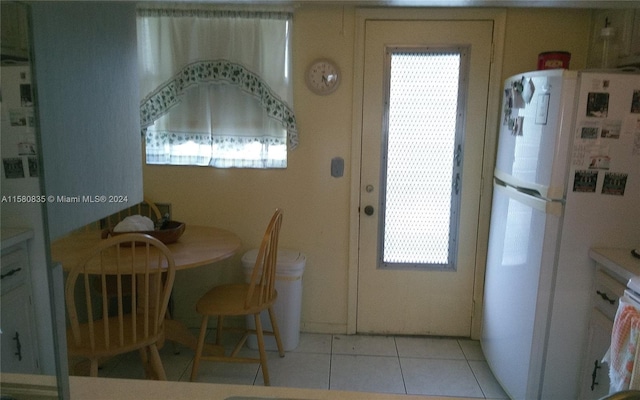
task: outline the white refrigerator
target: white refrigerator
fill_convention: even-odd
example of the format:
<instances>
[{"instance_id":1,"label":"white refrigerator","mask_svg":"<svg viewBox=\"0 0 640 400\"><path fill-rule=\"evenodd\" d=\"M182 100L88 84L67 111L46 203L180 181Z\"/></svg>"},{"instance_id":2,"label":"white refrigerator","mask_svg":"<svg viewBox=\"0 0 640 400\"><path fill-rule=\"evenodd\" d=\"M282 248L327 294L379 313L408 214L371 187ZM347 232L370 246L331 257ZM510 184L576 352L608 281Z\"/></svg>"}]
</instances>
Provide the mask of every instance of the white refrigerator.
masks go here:
<instances>
[{"instance_id":1,"label":"white refrigerator","mask_svg":"<svg viewBox=\"0 0 640 400\"><path fill-rule=\"evenodd\" d=\"M512 399L577 399L587 333L594 265L587 254L591 246L625 247L632 248L640 246L640 73L584 71L580 72L557 69L518 74L505 81L495 172L491 222L484 293L482 347L491 371Z\"/></svg>"}]
</instances>

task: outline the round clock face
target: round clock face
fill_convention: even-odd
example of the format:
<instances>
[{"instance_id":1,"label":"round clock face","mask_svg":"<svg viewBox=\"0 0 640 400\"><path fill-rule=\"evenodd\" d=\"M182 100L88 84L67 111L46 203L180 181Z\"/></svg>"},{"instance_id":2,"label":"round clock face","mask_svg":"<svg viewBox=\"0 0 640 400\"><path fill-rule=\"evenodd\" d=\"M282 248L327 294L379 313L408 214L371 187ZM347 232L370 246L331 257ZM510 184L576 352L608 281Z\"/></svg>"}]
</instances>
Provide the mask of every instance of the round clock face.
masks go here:
<instances>
[{"instance_id":1,"label":"round clock face","mask_svg":"<svg viewBox=\"0 0 640 400\"><path fill-rule=\"evenodd\" d=\"M318 60L312 63L307 70L306 81L308 86L314 93L324 95L335 91L339 83L339 71L337 66L332 61L322 59L324 60Z\"/></svg>"}]
</instances>

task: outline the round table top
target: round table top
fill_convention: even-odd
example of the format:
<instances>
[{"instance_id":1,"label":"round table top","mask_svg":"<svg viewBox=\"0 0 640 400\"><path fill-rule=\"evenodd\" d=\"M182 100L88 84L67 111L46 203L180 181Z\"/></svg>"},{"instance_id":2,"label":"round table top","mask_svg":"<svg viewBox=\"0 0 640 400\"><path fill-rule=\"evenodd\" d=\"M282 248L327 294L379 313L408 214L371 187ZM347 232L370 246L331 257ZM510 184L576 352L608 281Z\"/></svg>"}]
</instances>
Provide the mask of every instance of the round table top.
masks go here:
<instances>
[{"instance_id":1,"label":"round table top","mask_svg":"<svg viewBox=\"0 0 640 400\"><path fill-rule=\"evenodd\" d=\"M232 257L239 250L241 243L239 237L229 231L214 227L196 226L187 225L183 234L176 242L166 245L172 253L175 262L176 270L186 269L206 265ZM101 231L97 230L88 230L70 234L53 242L51 246L51 257L54 262L60 262L65 270L69 270L83 258L85 254L102 240Z\"/></svg>"}]
</instances>

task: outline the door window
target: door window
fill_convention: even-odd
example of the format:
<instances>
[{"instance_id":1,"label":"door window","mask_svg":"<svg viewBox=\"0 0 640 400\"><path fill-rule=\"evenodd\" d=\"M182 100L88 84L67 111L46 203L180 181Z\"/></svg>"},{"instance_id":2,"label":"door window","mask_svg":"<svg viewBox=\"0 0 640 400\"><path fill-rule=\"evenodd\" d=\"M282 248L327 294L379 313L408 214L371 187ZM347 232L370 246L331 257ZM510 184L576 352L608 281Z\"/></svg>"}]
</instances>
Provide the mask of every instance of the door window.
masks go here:
<instances>
[{"instance_id":1,"label":"door window","mask_svg":"<svg viewBox=\"0 0 640 400\"><path fill-rule=\"evenodd\" d=\"M380 203L379 266L385 268L423 268L455 270L460 200L461 165L464 122L464 94L466 90L467 66L467 49L463 47L445 48L412 48L388 47L386 53L385 81L386 85Z\"/></svg>"}]
</instances>

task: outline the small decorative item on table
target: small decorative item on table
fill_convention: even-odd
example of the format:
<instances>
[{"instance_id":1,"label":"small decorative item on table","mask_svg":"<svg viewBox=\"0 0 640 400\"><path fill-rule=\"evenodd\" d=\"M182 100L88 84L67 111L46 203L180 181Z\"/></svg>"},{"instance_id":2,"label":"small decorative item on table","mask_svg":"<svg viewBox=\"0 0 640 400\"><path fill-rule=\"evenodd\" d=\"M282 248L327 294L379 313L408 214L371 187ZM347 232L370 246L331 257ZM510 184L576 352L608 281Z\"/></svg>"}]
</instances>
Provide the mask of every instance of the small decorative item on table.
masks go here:
<instances>
[{"instance_id":1,"label":"small decorative item on table","mask_svg":"<svg viewBox=\"0 0 640 400\"><path fill-rule=\"evenodd\" d=\"M184 232L186 227L185 223L166 219L162 221L162 223L158 229L153 229L153 223L150 225L139 224L134 218L131 225L131 217L141 217L139 216L132 216L126 218L112 229L105 229L102 233L102 238L105 239L109 237L127 233L140 233L149 235L159 240L165 244L175 243L181 237Z\"/></svg>"}]
</instances>

